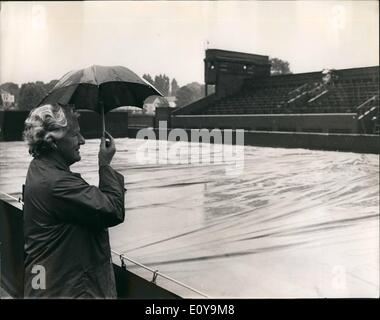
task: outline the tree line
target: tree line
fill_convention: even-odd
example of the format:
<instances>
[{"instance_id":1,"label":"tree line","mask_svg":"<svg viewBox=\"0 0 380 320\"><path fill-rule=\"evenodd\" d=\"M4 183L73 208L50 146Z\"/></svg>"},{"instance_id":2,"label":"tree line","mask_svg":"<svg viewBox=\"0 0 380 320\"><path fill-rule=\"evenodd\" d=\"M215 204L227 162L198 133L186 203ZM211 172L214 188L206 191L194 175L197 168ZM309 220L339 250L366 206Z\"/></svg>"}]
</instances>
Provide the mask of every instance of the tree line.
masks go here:
<instances>
[{"instance_id":1,"label":"tree line","mask_svg":"<svg viewBox=\"0 0 380 320\"><path fill-rule=\"evenodd\" d=\"M160 106L169 106L169 104L165 97L172 96L176 97L176 106L182 106L204 97L204 85L194 82L181 87L178 84L178 83L174 77L170 82L170 78L164 74L157 75L154 78L148 74L144 74L143 78L159 90L164 96L160 102ZM37 106L40 101L50 92L58 81L59 80L52 80L51 82L45 83L41 81L24 83L20 87L18 84L10 82L4 83L0 85L0 89L6 91L15 97L15 104L11 109L18 110L30 110ZM0 94L0 107L4 104Z\"/></svg>"},{"instance_id":2,"label":"tree line","mask_svg":"<svg viewBox=\"0 0 380 320\"><path fill-rule=\"evenodd\" d=\"M178 83L174 77L170 82L170 78L165 74L160 74L153 77L149 74L144 74L143 77L145 80L151 84L162 93L164 97L160 99L160 101L158 106L161 107L169 106L169 104L165 97L172 96L176 97L176 105L177 107L186 105L202 98L205 96L205 85L201 84L197 82L193 82L180 87Z\"/></svg>"},{"instance_id":3,"label":"tree line","mask_svg":"<svg viewBox=\"0 0 380 320\"><path fill-rule=\"evenodd\" d=\"M165 97L172 96L176 97L176 106L178 107L186 105L202 98L205 96L205 85L196 82L192 82L183 86L180 86L175 78L171 79L165 74L160 74L153 77L148 73L143 75L144 79L160 91L164 97L160 101L159 106L169 106L169 104ZM19 110L30 110L36 106L37 106L44 96L51 91L58 81L59 80L52 80L47 83L41 81L24 83L19 88L18 84L10 82L4 83L0 85L0 89L7 91L15 97L15 104L14 109ZM291 73L288 62L277 58L270 58L271 68L271 74L274 75ZM4 104L0 94L0 107ZM211 89L209 93L212 93Z\"/></svg>"},{"instance_id":4,"label":"tree line","mask_svg":"<svg viewBox=\"0 0 380 320\"><path fill-rule=\"evenodd\" d=\"M52 80L51 82L45 83L41 81L24 83L20 88L17 84L10 82L4 83L0 85L0 89L2 89L13 95L15 98L15 104L14 109L19 110L30 110L36 106L49 91L54 87L58 80ZM1 100L0 104L2 104Z\"/></svg>"}]
</instances>

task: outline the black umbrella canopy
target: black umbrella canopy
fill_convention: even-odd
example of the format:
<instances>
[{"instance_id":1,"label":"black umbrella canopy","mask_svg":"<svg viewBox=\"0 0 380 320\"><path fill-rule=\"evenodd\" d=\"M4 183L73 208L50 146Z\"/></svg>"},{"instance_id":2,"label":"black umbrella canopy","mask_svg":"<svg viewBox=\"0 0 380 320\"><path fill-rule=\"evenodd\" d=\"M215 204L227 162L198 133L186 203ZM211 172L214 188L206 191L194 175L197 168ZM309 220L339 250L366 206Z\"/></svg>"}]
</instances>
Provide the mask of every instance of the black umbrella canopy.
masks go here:
<instances>
[{"instance_id":1,"label":"black umbrella canopy","mask_svg":"<svg viewBox=\"0 0 380 320\"><path fill-rule=\"evenodd\" d=\"M162 96L162 94L153 86L126 67L118 66L104 66L94 65L83 69L71 71L64 75L55 86L50 93L45 96L39 104L40 105L52 103L71 104L75 105L76 109L87 109L102 113L102 108L104 108L104 113L121 106L130 106L143 107L144 100L148 97L154 95Z\"/></svg>"}]
</instances>

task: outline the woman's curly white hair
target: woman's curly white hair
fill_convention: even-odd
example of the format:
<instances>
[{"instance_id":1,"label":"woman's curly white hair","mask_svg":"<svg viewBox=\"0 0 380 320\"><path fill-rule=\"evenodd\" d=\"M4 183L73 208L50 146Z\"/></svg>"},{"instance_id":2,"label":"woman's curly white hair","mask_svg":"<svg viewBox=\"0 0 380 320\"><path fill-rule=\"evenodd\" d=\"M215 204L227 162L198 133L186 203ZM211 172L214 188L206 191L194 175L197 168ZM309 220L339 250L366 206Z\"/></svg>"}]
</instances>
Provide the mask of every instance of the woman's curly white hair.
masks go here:
<instances>
[{"instance_id":1,"label":"woman's curly white hair","mask_svg":"<svg viewBox=\"0 0 380 320\"><path fill-rule=\"evenodd\" d=\"M73 119L77 119L79 115L72 106L62 106L58 104L47 104L34 109L30 113L28 117L25 121L25 129L23 133L24 140L28 143L29 148L29 152L34 158L55 149L55 141L63 138L69 129Z\"/></svg>"}]
</instances>

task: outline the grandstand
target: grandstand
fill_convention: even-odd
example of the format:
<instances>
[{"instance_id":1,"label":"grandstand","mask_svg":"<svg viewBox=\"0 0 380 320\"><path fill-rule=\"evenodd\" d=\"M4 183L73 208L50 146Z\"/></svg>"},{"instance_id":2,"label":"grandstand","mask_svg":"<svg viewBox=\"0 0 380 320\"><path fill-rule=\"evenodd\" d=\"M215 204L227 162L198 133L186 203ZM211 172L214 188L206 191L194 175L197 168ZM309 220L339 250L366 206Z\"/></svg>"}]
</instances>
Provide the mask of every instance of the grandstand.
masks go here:
<instances>
[{"instance_id":1,"label":"grandstand","mask_svg":"<svg viewBox=\"0 0 380 320\"><path fill-rule=\"evenodd\" d=\"M270 76L269 57L212 49L206 51L205 68L205 78L206 86L215 84L215 93L191 104L173 111L171 120L174 127L199 128L238 128L252 130L338 133L355 133L378 134L380 129L379 114L379 66L295 74L280 75Z\"/></svg>"}]
</instances>

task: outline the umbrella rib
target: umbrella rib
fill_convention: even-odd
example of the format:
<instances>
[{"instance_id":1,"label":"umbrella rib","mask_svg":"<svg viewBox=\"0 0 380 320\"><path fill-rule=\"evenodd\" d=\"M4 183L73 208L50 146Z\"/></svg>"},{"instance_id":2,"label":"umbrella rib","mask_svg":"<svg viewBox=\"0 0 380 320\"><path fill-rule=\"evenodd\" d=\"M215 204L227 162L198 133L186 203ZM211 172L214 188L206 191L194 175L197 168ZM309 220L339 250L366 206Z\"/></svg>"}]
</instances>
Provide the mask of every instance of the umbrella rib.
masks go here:
<instances>
[{"instance_id":1,"label":"umbrella rib","mask_svg":"<svg viewBox=\"0 0 380 320\"><path fill-rule=\"evenodd\" d=\"M92 70L95 82L97 89L97 96L98 106L99 106L101 101L100 96L100 83L99 85L98 80L96 76L96 68L95 70L96 66L94 64L92 67L91 65L91 70ZM104 103L102 100L103 104L103 109L104 107Z\"/></svg>"},{"instance_id":2,"label":"umbrella rib","mask_svg":"<svg viewBox=\"0 0 380 320\"><path fill-rule=\"evenodd\" d=\"M96 73L95 66L94 64L92 67L91 65L92 74L94 78L95 84L98 84L96 77L95 71Z\"/></svg>"}]
</instances>

